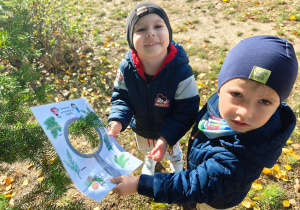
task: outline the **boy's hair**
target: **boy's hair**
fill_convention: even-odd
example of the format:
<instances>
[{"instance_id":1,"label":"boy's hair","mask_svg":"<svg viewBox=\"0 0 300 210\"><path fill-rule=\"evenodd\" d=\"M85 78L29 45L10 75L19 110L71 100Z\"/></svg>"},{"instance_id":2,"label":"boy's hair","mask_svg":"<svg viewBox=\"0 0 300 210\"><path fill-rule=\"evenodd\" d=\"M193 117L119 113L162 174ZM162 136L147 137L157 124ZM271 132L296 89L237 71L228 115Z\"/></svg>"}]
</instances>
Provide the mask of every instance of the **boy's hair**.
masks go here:
<instances>
[{"instance_id":1,"label":"boy's hair","mask_svg":"<svg viewBox=\"0 0 300 210\"><path fill-rule=\"evenodd\" d=\"M227 81L234 81L234 84L243 84L247 83L247 85L250 89L251 90L256 93L260 92L261 93L267 95L277 94L273 89L269 88L266 87L269 87L261 83L257 82L244 78L242 78L238 77Z\"/></svg>"},{"instance_id":2,"label":"boy's hair","mask_svg":"<svg viewBox=\"0 0 300 210\"><path fill-rule=\"evenodd\" d=\"M266 85L276 91L280 98L281 102L285 100L289 95L292 89L296 79L298 71L298 63L294 49L292 44L291 44L285 39L273 36L265 35L261 36L254 36L241 41L230 51L225 59L220 71L218 78L218 91L225 82L234 78L246 78Z\"/></svg>"},{"instance_id":3,"label":"boy's hair","mask_svg":"<svg viewBox=\"0 0 300 210\"><path fill-rule=\"evenodd\" d=\"M135 50L133 42L133 35L134 27L138 20L142 17L148 14L153 13L154 13L160 16L164 21L168 29L169 33L169 43L171 43L172 39L172 29L170 25L168 17L164 10L158 5L154 3L150 2L142 2L138 4L131 10L131 11L127 18L126 25L127 40L130 48L133 50Z\"/></svg>"}]
</instances>

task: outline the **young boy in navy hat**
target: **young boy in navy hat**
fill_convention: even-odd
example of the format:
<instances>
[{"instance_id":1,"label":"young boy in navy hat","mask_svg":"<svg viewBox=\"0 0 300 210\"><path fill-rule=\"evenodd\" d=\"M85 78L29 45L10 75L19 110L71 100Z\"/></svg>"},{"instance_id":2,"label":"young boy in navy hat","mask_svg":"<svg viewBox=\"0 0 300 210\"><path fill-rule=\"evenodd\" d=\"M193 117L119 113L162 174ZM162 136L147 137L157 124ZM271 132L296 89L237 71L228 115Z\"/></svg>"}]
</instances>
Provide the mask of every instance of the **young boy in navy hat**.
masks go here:
<instances>
[{"instance_id":1,"label":"young boy in navy hat","mask_svg":"<svg viewBox=\"0 0 300 210\"><path fill-rule=\"evenodd\" d=\"M246 39L237 44L228 54L218 75L218 92L211 96L206 104L198 114L196 124L193 129L192 136L189 141L188 162L188 170L177 173L157 173L153 176L142 175L138 177L128 175L112 178L111 182L119 184L113 190L123 196L137 192L143 195L154 198L156 202L175 203L182 204L197 203L197 209L232 209L244 199L251 187L252 182L258 179L264 167L272 168L281 154L283 148L295 127L296 121L295 115L291 109L284 101L289 95L295 82L298 71L298 62L292 45L284 39L272 36L255 36Z\"/></svg>"},{"instance_id":2,"label":"young boy in navy hat","mask_svg":"<svg viewBox=\"0 0 300 210\"><path fill-rule=\"evenodd\" d=\"M179 141L195 122L196 115L199 109L199 97L194 75L187 56L181 45L172 41L172 30L166 12L159 6L151 2L141 2L133 8L128 17L126 23L127 41L131 49L126 55L125 59L120 65L115 82L111 101L112 106L109 118L110 124L108 135L116 137L119 132L125 130L129 124L135 133L139 150L145 155L145 162L142 171L143 174L154 175L156 161L160 161L164 156L170 161L170 167L173 173L183 170L182 152L179 146Z\"/></svg>"}]
</instances>

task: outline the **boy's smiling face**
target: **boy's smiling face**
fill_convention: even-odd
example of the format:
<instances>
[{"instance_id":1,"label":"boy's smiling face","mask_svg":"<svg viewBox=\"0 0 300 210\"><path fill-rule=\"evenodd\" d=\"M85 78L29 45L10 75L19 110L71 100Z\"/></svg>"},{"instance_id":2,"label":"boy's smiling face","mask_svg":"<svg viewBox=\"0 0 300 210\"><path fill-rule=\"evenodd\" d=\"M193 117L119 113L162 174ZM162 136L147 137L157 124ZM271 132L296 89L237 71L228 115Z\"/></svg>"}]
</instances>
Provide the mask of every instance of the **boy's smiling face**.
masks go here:
<instances>
[{"instance_id":1,"label":"boy's smiling face","mask_svg":"<svg viewBox=\"0 0 300 210\"><path fill-rule=\"evenodd\" d=\"M254 81L246 79L237 78L228 81L221 86L219 93L219 109L220 115L233 130L240 132L245 132L253 130L258 128L264 125L268 121L280 104L280 99L278 94L271 88L265 85L260 84Z\"/></svg>"},{"instance_id":2,"label":"boy's smiling face","mask_svg":"<svg viewBox=\"0 0 300 210\"><path fill-rule=\"evenodd\" d=\"M169 32L167 27L163 19L158 15L154 13L150 13L140 18L137 22L134 28L133 33L133 40L134 46L140 58L153 58L161 56L165 56L167 53L167 49L169 45Z\"/></svg>"}]
</instances>

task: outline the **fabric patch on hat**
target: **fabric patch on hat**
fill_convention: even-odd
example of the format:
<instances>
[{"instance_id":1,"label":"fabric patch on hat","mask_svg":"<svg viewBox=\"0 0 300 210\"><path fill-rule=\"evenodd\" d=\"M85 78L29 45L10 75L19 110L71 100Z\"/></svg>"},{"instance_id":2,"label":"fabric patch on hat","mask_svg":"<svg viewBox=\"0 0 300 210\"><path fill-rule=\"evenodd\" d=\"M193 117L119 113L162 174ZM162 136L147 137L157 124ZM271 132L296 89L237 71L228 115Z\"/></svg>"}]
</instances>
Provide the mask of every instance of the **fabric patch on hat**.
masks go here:
<instances>
[{"instance_id":1,"label":"fabric patch on hat","mask_svg":"<svg viewBox=\"0 0 300 210\"><path fill-rule=\"evenodd\" d=\"M251 73L249 77L249 79L259 82L263 84L266 84L271 73L271 71L260 67L254 66Z\"/></svg>"},{"instance_id":2,"label":"fabric patch on hat","mask_svg":"<svg viewBox=\"0 0 300 210\"><path fill-rule=\"evenodd\" d=\"M147 7L145 6L143 6L139 8L136 10L137 17L138 16L144 13L145 12L147 12Z\"/></svg>"}]
</instances>

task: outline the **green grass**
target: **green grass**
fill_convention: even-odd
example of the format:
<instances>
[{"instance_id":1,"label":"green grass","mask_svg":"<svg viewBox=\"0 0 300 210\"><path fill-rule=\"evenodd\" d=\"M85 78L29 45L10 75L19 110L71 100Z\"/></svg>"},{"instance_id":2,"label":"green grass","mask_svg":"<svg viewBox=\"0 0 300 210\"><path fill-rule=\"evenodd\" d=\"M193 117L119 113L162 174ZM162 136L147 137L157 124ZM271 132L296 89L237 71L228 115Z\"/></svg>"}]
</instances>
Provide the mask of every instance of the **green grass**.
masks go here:
<instances>
[{"instance_id":1,"label":"green grass","mask_svg":"<svg viewBox=\"0 0 300 210\"><path fill-rule=\"evenodd\" d=\"M205 52L201 50L199 50L198 53L197 53L200 58L207 59L208 57L208 56L207 52Z\"/></svg>"},{"instance_id":2,"label":"green grass","mask_svg":"<svg viewBox=\"0 0 300 210\"><path fill-rule=\"evenodd\" d=\"M264 188L261 190L260 191L251 189L248 194L247 197L248 197L252 199L254 197L258 197L259 199L260 200L256 201L257 205L259 205L260 209L282 209L283 207L283 203L282 205L283 199L284 201L286 197L285 192L277 183L274 182L269 184L262 187Z\"/></svg>"},{"instance_id":3,"label":"green grass","mask_svg":"<svg viewBox=\"0 0 300 210\"><path fill-rule=\"evenodd\" d=\"M9 200L5 199L3 194L0 194L0 209L2 210L6 209L4 210L7 210L12 209L8 207L8 204Z\"/></svg>"},{"instance_id":4,"label":"green grass","mask_svg":"<svg viewBox=\"0 0 300 210\"><path fill-rule=\"evenodd\" d=\"M239 31L235 34L239 37L243 35L243 32Z\"/></svg>"}]
</instances>

